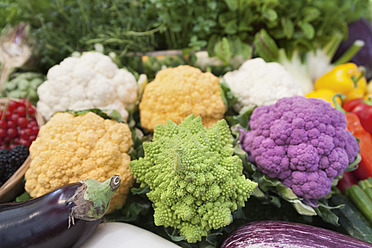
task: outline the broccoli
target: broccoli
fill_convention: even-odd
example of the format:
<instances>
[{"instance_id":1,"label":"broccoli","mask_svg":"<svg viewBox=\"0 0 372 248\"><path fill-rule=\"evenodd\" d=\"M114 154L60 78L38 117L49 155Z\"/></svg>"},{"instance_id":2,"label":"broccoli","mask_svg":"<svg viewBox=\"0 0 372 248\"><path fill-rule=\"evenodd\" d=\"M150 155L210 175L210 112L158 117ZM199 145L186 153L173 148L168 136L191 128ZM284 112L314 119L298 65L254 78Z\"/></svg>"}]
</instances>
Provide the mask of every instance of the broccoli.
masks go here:
<instances>
[{"instance_id":1,"label":"broccoli","mask_svg":"<svg viewBox=\"0 0 372 248\"><path fill-rule=\"evenodd\" d=\"M190 115L178 125L169 119L165 125L160 124L155 127L152 141L143 144L145 156L131 162L130 167L135 177L137 182L141 183L141 187L150 186L150 192L146 194L153 203L154 209L154 223L158 226L172 227L179 230L180 234L191 244L201 240L203 236L207 236L211 230L229 225L232 221L231 213L239 207L243 207L257 184L244 177L242 161L238 156L233 155L233 139L229 127L224 119L219 121L213 126L208 129L203 126L200 116Z\"/></svg>"},{"instance_id":2,"label":"broccoli","mask_svg":"<svg viewBox=\"0 0 372 248\"><path fill-rule=\"evenodd\" d=\"M243 149L248 154L250 161L256 165L259 170L271 178L277 178L297 195L312 206L316 206L318 200L325 196L331 191L332 181L344 172L349 164L353 162L359 152L359 146L355 137L346 128L346 122L344 114L340 111L334 108L327 102L321 99L306 98L301 96L281 98L276 104L265 106L260 106L254 109L249 124L251 130L247 131L241 130L240 142Z\"/></svg>"}]
</instances>

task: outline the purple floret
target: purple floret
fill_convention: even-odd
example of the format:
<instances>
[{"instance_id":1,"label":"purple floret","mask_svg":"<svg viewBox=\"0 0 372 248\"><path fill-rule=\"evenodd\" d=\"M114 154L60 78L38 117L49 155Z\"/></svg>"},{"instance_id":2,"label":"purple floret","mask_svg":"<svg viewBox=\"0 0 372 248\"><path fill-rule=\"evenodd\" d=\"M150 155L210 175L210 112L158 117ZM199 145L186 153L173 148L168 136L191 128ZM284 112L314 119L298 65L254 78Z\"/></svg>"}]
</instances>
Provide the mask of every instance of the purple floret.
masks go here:
<instances>
[{"instance_id":1,"label":"purple floret","mask_svg":"<svg viewBox=\"0 0 372 248\"><path fill-rule=\"evenodd\" d=\"M346 128L346 122L344 114L334 108L324 100L299 96L281 98L276 104L257 107L253 112L249 123L251 130L247 132L241 130L241 146L247 153L251 162L255 164L260 171L272 178L278 178L283 184L292 189L297 196L311 202L318 200L329 193L333 179L342 173L355 158L359 152L359 146L355 137Z\"/></svg>"}]
</instances>

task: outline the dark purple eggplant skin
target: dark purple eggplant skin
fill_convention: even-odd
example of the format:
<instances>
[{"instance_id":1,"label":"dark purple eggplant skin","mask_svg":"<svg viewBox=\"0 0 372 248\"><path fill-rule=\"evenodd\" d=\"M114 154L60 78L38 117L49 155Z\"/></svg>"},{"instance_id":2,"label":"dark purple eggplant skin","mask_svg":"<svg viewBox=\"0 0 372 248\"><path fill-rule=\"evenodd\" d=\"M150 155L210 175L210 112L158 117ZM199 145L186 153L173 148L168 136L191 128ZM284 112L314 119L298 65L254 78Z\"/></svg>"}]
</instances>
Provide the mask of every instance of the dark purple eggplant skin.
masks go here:
<instances>
[{"instance_id":1,"label":"dark purple eggplant skin","mask_svg":"<svg viewBox=\"0 0 372 248\"><path fill-rule=\"evenodd\" d=\"M350 61L360 66L364 66L366 70L366 75L365 75L367 79L372 79L372 26L367 19L361 18L357 20L348 24L348 38L341 43L334 56L333 61L337 60L352 44L356 40L362 40L366 43L361 49Z\"/></svg>"},{"instance_id":2,"label":"dark purple eggplant skin","mask_svg":"<svg viewBox=\"0 0 372 248\"><path fill-rule=\"evenodd\" d=\"M71 202L67 203L65 202L71 198L82 184L80 183L73 183L65 186L54 191L37 198L32 199L28 201L16 203L0 204L0 247L5 248L30 247L47 248L79 247L94 231L102 219L92 221L86 221L75 218L75 225L71 224L69 229L69 216L75 204Z\"/></svg>"},{"instance_id":3,"label":"dark purple eggplant skin","mask_svg":"<svg viewBox=\"0 0 372 248\"><path fill-rule=\"evenodd\" d=\"M371 248L372 244L357 239L337 232L322 228L308 225L283 221L258 221L249 223L241 226L228 236L220 248L264 247L268 248L272 247L281 248L287 247L296 248Z\"/></svg>"}]
</instances>

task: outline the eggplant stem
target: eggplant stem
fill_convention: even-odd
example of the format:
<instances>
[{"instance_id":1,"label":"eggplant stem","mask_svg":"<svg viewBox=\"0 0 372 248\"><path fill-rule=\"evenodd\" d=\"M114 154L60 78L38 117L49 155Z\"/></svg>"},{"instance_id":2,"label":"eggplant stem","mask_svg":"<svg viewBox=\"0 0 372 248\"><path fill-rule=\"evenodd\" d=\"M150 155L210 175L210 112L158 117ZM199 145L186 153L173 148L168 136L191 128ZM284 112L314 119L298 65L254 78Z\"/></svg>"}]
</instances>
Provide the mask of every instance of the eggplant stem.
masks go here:
<instances>
[{"instance_id":1,"label":"eggplant stem","mask_svg":"<svg viewBox=\"0 0 372 248\"><path fill-rule=\"evenodd\" d=\"M73 226L74 224L75 226L75 222L72 212L69 216L68 226L68 230L71 226L71 222Z\"/></svg>"}]
</instances>

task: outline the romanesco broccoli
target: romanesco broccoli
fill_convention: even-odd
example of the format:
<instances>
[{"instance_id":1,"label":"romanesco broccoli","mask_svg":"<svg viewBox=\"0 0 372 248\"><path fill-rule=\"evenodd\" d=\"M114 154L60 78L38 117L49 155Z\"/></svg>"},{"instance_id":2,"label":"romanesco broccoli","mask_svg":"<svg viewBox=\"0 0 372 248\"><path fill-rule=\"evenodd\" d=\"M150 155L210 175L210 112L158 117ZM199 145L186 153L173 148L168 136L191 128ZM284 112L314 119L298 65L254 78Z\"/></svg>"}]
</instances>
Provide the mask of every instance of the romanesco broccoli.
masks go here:
<instances>
[{"instance_id":1,"label":"romanesco broccoli","mask_svg":"<svg viewBox=\"0 0 372 248\"><path fill-rule=\"evenodd\" d=\"M225 120L221 120L208 129L204 127L200 116L191 115L178 125L170 120L165 124L156 125L152 142L144 143L145 157L131 162L130 167L137 181L142 187L149 186L151 191L147 195L154 204L154 224L177 228L189 243L194 243L201 240L203 236L207 236L212 229L216 229L230 224L232 220L231 212L244 205L257 184L248 179L242 174L243 168L241 159L233 153L233 138Z\"/></svg>"}]
</instances>

